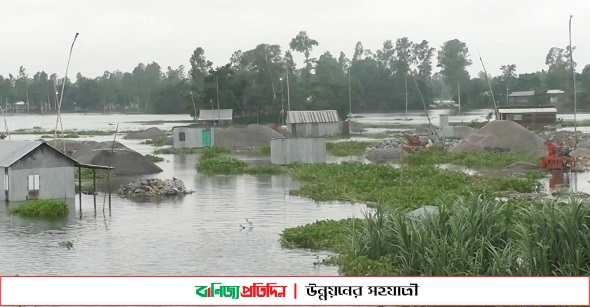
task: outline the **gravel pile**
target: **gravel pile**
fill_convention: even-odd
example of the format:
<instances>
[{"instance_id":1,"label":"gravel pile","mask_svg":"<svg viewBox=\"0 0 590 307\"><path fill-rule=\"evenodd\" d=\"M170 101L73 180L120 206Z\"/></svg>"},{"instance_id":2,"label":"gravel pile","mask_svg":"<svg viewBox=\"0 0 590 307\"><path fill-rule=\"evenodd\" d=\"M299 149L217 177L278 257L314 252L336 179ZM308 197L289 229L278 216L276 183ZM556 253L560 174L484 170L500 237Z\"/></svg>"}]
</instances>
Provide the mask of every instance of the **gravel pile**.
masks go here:
<instances>
[{"instance_id":1,"label":"gravel pile","mask_svg":"<svg viewBox=\"0 0 590 307\"><path fill-rule=\"evenodd\" d=\"M193 192L187 189L182 181L176 178L163 180L153 178L151 179L142 179L138 181L130 183L121 187L118 192L119 195L128 196L175 196L189 194Z\"/></svg>"},{"instance_id":2,"label":"gravel pile","mask_svg":"<svg viewBox=\"0 0 590 307\"><path fill-rule=\"evenodd\" d=\"M540 137L524 127L512 121L502 120L497 120L489 123L475 133L470 135L461 141L449 151L457 153L466 152L503 151L520 152L535 157L540 157L546 155L546 148L544 145L544 140Z\"/></svg>"},{"instance_id":3,"label":"gravel pile","mask_svg":"<svg viewBox=\"0 0 590 307\"><path fill-rule=\"evenodd\" d=\"M580 143L584 142L590 145L590 134L586 134L580 131L575 132L573 131L547 131L539 134L540 137L547 141L554 142L560 142L565 141L572 145L577 141L580 145Z\"/></svg>"},{"instance_id":4,"label":"gravel pile","mask_svg":"<svg viewBox=\"0 0 590 307\"><path fill-rule=\"evenodd\" d=\"M139 131L131 132L122 138L132 140L143 139L147 139L162 138L167 136L166 132L156 127L152 127L142 131Z\"/></svg>"},{"instance_id":5,"label":"gravel pile","mask_svg":"<svg viewBox=\"0 0 590 307\"><path fill-rule=\"evenodd\" d=\"M376 144L372 147L368 147L365 152L365 158L370 161L376 163L385 163L392 159L398 158L408 155L403 149L402 146L408 142L405 138L393 138L384 140ZM454 147L461 140L457 139L442 139L441 142L444 149L447 150ZM435 145L426 137L422 136L420 138L421 144L425 149Z\"/></svg>"}]
</instances>

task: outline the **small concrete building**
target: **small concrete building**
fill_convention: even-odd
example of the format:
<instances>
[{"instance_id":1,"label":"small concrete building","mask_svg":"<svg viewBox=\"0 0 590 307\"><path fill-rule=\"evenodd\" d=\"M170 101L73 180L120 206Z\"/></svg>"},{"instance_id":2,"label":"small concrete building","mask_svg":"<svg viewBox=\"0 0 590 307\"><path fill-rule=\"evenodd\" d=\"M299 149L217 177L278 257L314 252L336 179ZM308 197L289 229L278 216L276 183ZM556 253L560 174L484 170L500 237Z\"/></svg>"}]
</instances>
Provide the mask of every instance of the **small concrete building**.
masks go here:
<instances>
[{"instance_id":1,"label":"small concrete building","mask_svg":"<svg viewBox=\"0 0 590 307\"><path fill-rule=\"evenodd\" d=\"M198 124L202 126L226 126L231 125L233 118L233 109L221 109L219 110L215 109L211 110L207 110L203 109L204 110L200 110L198 119L197 120Z\"/></svg>"},{"instance_id":2,"label":"small concrete building","mask_svg":"<svg viewBox=\"0 0 590 307\"><path fill-rule=\"evenodd\" d=\"M109 168L107 167L93 166L80 163L44 142L32 141L22 141L0 140L0 170L3 174L0 178L0 186L4 186L4 193L0 193L0 200L9 201L24 201L31 198L48 199L69 199L75 197L75 171L81 167L88 168Z\"/></svg>"},{"instance_id":3,"label":"small concrete building","mask_svg":"<svg viewBox=\"0 0 590 307\"><path fill-rule=\"evenodd\" d=\"M555 107L537 106L532 107L499 107L498 112L500 117L499 120L510 120L516 122L529 129L541 129L548 125L555 125L557 118L557 110Z\"/></svg>"},{"instance_id":4,"label":"small concrete building","mask_svg":"<svg viewBox=\"0 0 590 307\"><path fill-rule=\"evenodd\" d=\"M337 111L333 110L321 110L317 111L288 111L286 123L289 129L291 137L325 137L342 134L342 123L339 118Z\"/></svg>"},{"instance_id":5,"label":"small concrete building","mask_svg":"<svg viewBox=\"0 0 590 307\"><path fill-rule=\"evenodd\" d=\"M215 128L211 127L191 126L177 126L172 128L173 134L173 147L178 148L198 148L209 147L214 146L215 134Z\"/></svg>"}]
</instances>

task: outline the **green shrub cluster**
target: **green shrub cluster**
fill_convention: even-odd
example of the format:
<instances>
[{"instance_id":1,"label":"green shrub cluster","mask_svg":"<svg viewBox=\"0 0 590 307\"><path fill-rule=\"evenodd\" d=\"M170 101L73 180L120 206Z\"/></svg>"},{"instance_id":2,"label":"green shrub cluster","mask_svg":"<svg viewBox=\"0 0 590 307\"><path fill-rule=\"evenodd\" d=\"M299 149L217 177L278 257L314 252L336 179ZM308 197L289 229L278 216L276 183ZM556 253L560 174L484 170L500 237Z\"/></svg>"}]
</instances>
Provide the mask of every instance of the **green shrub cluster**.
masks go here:
<instances>
[{"instance_id":1,"label":"green shrub cluster","mask_svg":"<svg viewBox=\"0 0 590 307\"><path fill-rule=\"evenodd\" d=\"M34 200L29 200L18 206L9 209L9 213L13 214L17 214L22 216L33 217L52 217L67 216L69 212L68 206L66 202L59 200L43 200L38 199Z\"/></svg>"}]
</instances>

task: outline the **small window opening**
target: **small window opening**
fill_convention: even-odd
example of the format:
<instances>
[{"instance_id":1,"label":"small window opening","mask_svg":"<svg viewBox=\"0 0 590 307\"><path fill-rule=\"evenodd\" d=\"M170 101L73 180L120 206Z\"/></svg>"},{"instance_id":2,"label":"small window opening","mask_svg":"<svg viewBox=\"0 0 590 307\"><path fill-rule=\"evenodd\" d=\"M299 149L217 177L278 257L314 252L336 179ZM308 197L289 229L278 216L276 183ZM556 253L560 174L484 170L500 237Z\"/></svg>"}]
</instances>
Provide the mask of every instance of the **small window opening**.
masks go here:
<instances>
[{"instance_id":1,"label":"small window opening","mask_svg":"<svg viewBox=\"0 0 590 307\"><path fill-rule=\"evenodd\" d=\"M185 141L185 132L179 132L179 141Z\"/></svg>"},{"instance_id":2,"label":"small window opening","mask_svg":"<svg viewBox=\"0 0 590 307\"><path fill-rule=\"evenodd\" d=\"M28 178L28 184L29 196L34 198L38 197L39 193L40 185L40 177L37 173L36 175L29 175Z\"/></svg>"}]
</instances>

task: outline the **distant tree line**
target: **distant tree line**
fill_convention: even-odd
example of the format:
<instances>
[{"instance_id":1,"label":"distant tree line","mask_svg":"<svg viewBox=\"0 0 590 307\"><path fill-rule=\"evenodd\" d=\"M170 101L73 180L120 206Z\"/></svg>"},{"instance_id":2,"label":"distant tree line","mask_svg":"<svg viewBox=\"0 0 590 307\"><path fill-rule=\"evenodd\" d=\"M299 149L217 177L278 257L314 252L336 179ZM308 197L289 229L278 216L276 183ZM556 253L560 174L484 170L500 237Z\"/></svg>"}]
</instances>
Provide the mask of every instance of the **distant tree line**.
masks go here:
<instances>
[{"instance_id":1,"label":"distant tree line","mask_svg":"<svg viewBox=\"0 0 590 307\"><path fill-rule=\"evenodd\" d=\"M105 71L101 77L89 78L78 73L74 81L66 80L62 109L69 111L101 112L186 113L193 115L195 110L217 108L232 108L237 116L278 114L281 109L304 110L335 109L344 117L350 112L349 98L353 113L403 110L406 106L406 94L409 109L420 110L438 100L461 100L462 109L494 107L485 72L471 77L466 69L474 64L466 44L457 39L447 41L437 51L425 40L413 42L406 37L384 42L382 48L373 52L357 42L351 58L341 51L337 56L327 51L318 58L312 58L310 52L320 44L302 30L291 40L288 51L275 44L260 44L251 50L234 52L227 64L218 67L206 59L204 48L197 47L190 57L188 71L183 67L163 69L158 63L140 64L131 72ZM555 47L550 49L545 60L548 69L536 72L518 74L515 64L505 65L487 72L496 76L488 75L496 100L502 105L507 104L507 92L532 90L536 93L532 103L539 105L548 104L546 90L557 89L565 91L566 103L561 107L572 108L572 78L568 48ZM17 75L0 76L0 106L7 108L22 100L29 112L53 112L62 86L62 77L42 71L30 76L22 66ZM577 74L578 108L590 109L590 64ZM302 53L305 59L303 67L297 67L293 60L293 52ZM441 71L433 74L433 60Z\"/></svg>"}]
</instances>

